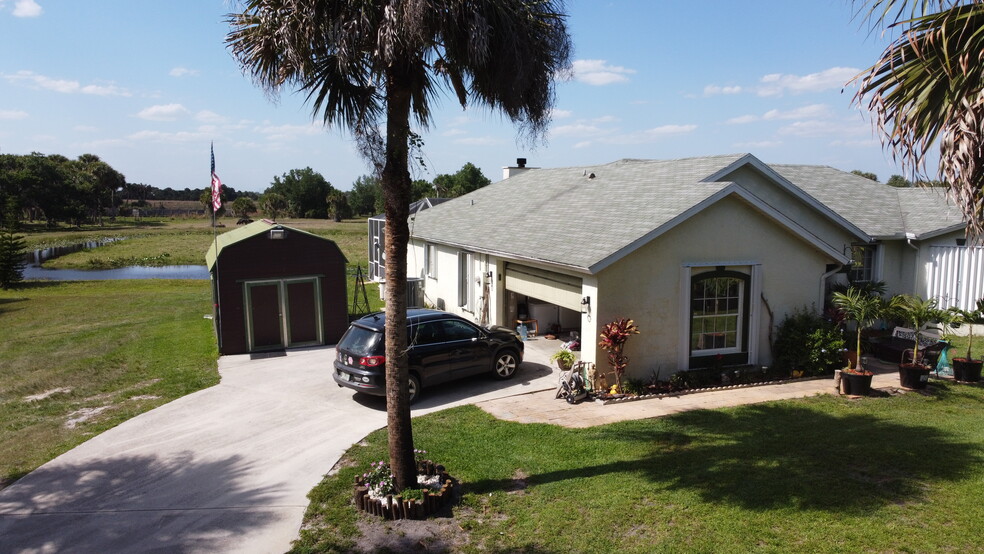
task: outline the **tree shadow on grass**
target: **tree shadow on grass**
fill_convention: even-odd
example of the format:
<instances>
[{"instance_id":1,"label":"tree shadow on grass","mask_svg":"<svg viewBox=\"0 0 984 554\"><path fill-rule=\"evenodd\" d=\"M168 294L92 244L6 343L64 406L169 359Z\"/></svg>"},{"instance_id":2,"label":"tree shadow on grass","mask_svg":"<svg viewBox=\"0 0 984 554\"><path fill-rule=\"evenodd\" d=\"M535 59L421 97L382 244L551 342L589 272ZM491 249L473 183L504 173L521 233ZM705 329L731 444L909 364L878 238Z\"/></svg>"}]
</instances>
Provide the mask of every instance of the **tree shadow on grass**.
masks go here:
<instances>
[{"instance_id":1,"label":"tree shadow on grass","mask_svg":"<svg viewBox=\"0 0 984 554\"><path fill-rule=\"evenodd\" d=\"M224 539L245 534L273 519L275 515L261 507L275 503L276 489L254 488L243 482L250 469L237 455L219 460L200 461L187 454L164 460L154 456L126 456L76 463L48 463L0 492L0 534L5 551L58 552L215 551L223 548Z\"/></svg>"},{"instance_id":2,"label":"tree shadow on grass","mask_svg":"<svg viewBox=\"0 0 984 554\"><path fill-rule=\"evenodd\" d=\"M623 439L637 445L646 444L644 455L631 459L531 475L530 484L599 477L619 473L637 473L653 484L655 490L695 491L706 502L759 511L786 508L819 510L861 515L883 506L922 501L929 483L962 479L983 462L980 445L959 441L935 428L915 422L900 424L862 415L836 416L801 407L785 405L756 405L728 411L693 411L668 418L668 425L620 424L599 428L599 437ZM475 482L469 489L480 494L507 488L509 480Z\"/></svg>"}]
</instances>

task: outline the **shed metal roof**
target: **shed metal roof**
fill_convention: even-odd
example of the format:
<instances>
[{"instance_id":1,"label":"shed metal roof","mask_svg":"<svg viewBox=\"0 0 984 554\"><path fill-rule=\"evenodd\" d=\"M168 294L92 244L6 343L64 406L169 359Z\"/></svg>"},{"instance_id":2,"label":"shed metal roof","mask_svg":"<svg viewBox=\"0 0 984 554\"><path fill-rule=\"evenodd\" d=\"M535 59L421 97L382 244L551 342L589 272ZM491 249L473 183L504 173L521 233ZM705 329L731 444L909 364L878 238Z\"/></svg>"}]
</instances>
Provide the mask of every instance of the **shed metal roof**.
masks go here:
<instances>
[{"instance_id":1,"label":"shed metal roof","mask_svg":"<svg viewBox=\"0 0 984 554\"><path fill-rule=\"evenodd\" d=\"M286 226L267 219L263 219L223 233L217 236L210 246L206 254L206 264L210 271L213 267L218 256L224 248L253 237L267 232L272 229L286 229L291 232L302 233L323 240L329 240L309 232L292 227Z\"/></svg>"}]
</instances>

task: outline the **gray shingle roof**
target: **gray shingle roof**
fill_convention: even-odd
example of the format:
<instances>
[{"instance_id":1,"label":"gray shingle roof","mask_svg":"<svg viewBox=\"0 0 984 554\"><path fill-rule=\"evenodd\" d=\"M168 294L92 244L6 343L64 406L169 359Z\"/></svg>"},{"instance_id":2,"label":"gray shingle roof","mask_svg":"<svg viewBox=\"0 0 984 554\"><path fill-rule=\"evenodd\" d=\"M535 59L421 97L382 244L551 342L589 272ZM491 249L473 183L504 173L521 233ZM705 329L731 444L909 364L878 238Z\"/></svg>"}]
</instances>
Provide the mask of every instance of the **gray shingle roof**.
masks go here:
<instances>
[{"instance_id":1,"label":"gray shingle roof","mask_svg":"<svg viewBox=\"0 0 984 554\"><path fill-rule=\"evenodd\" d=\"M904 238L908 232L918 236L938 230L960 224L962 220L956 208L948 203L942 189L937 190L898 188L882 184L863 177L825 166L793 165L774 164L769 166L789 181L873 237L884 238L895 237Z\"/></svg>"},{"instance_id":2,"label":"gray shingle roof","mask_svg":"<svg viewBox=\"0 0 984 554\"><path fill-rule=\"evenodd\" d=\"M551 169L533 169L416 214L410 227L414 238L454 245L462 248L551 263L587 270L657 230L727 187L730 183L701 181L746 157L746 153L673 160L646 160L626 159L602 165ZM959 223L959 215L932 191L893 188L826 166L770 165L778 174L868 234L877 237L905 236L906 231L921 234Z\"/></svg>"},{"instance_id":3,"label":"gray shingle roof","mask_svg":"<svg viewBox=\"0 0 984 554\"><path fill-rule=\"evenodd\" d=\"M415 237L482 251L505 253L518 257L586 269L641 238L724 188L728 183L699 183L700 179L734 162L742 155L732 155L669 161L623 160L603 165L571 168L531 170L457 198L418 214L411 228Z\"/></svg>"}]
</instances>

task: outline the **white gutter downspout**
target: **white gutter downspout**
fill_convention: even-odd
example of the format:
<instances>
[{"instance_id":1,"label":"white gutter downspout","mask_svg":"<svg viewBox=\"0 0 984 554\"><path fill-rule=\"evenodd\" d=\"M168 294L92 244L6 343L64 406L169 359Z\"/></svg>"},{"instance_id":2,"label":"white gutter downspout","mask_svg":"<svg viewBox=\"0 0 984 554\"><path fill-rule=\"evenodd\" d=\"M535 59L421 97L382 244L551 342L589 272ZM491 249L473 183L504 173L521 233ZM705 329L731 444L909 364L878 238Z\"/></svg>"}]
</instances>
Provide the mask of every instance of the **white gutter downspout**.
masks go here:
<instances>
[{"instance_id":1,"label":"white gutter downspout","mask_svg":"<svg viewBox=\"0 0 984 554\"><path fill-rule=\"evenodd\" d=\"M821 311L822 310L825 302L826 288L826 281L832 276L842 271L844 267L843 263L836 268L822 274L819 280L819 300L817 305Z\"/></svg>"},{"instance_id":2,"label":"white gutter downspout","mask_svg":"<svg viewBox=\"0 0 984 554\"><path fill-rule=\"evenodd\" d=\"M916 240L916 235L913 233L908 233L908 231L905 235L908 246L918 251L919 247L911 243L915 238Z\"/></svg>"}]
</instances>

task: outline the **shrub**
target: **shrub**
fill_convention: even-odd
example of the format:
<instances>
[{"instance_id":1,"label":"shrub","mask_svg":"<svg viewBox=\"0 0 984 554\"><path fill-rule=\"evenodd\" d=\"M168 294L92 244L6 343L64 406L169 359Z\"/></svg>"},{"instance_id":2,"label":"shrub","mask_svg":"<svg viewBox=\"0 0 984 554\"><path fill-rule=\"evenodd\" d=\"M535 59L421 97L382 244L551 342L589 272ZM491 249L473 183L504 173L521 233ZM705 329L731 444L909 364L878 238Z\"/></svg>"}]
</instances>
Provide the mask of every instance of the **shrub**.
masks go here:
<instances>
[{"instance_id":1,"label":"shrub","mask_svg":"<svg viewBox=\"0 0 984 554\"><path fill-rule=\"evenodd\" d=\"M832 371L842 364L842 355L845 345L840 328L834 324L825 320L813 311L804 307L797 309L785 317L778 327L774 347L774 367L781 373L787 375L800 370L806 375L819 375Z\"/></svg>"}]
</instances>

